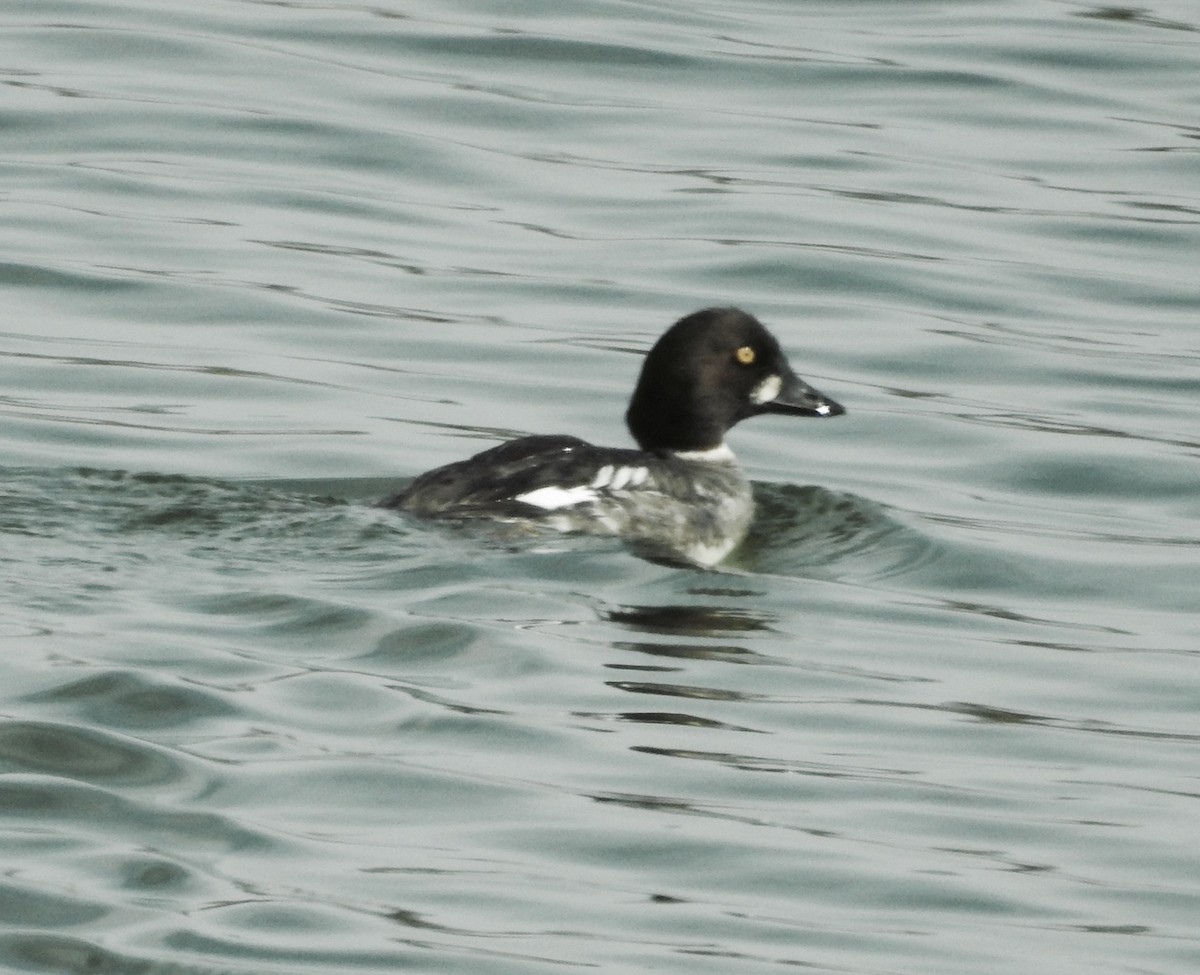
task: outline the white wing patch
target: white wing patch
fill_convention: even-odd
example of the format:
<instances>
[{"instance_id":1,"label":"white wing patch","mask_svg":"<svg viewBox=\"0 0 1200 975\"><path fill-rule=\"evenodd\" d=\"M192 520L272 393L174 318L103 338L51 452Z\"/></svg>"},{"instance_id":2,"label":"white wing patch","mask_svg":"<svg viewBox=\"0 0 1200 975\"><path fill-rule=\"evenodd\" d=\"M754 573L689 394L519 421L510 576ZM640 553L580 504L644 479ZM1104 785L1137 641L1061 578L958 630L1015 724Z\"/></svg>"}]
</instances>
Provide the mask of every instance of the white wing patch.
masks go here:
<instances>
[{"instance_id":1,"label":"white wing patch","mask_svg":"<svg viewBox=\"0 0 1200 975\"><path fill-rule=\"evenodd\" d=\"M516 496L515 500L547 510L556 510L598 500L602 491L619 491L640 486L646 482L649 476L648 467L618 467L614 465L605 465L597 471L590 484L569 487L547 486Z\"/></svg>"},{"instance_id":2,"label":"white wing patch","mask_svg":"<svg viewBox=\"0 0 1200 975\"><path fill-rule=\"evenodd\" d=\"M599 469L590 486L593 490L605 488L611 491L619 491L627 487L637 487L645 483L649 475L649 469L641 467L616 467L612 465L606 465Z\"/></svg>"},{"instance_id":3,"label":"white wing patch","mask_svg":"<svg viewBox=\"0 0 1200 975\"><path fill-rule=\"evenodd\" d=\"M750 393L750 400L757 405L762 405L777 399L782 387L782 378L778 375L772 374L763 379Z\"/></svg>"},{"instance_id":4,"label":"white wing patch","mask_svg":"<svg viewBox=\"0 0 1200 975\"><path fill-rule=\"evenodd\" d=\"M555 486L547 486L516 496L515 500L547 510L554 510L596 500L599 496L591 486L580 485L569 488Z\"/></svg>"}]
</instances>

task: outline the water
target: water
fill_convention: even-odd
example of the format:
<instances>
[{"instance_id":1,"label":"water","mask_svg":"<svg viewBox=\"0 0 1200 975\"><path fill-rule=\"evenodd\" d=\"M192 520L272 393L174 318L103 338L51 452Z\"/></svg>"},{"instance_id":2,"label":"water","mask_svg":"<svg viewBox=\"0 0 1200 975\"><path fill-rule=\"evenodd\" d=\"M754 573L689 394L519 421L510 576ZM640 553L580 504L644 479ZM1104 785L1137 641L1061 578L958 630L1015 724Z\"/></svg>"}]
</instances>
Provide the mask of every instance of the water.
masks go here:
<instances>
[{"instance_id":1,"label":"water","mask_svg":"<svg viewBox=\"0 0 1200 975\"><path fill-rule=\"evenodd\" d=\"M1188 973L1200 966L1198 545L1200 146L1194 99L1200 32L1194 4L1125 8L1079 3L425 3L41 2L7 6L0 31L0 279L5 311L0 334L0 969L25 973L665 972L998 973ZM605 540L556 538L530 545L412 523L370 505L411 476L521 432L562 432L623 446L622 413L642 352L675 317L733 301L773 327L801 373L851 411L828 424L757 419L731 437L760 497L753 536L717 573L647 564Z\"/></svg>"}]
</instances>

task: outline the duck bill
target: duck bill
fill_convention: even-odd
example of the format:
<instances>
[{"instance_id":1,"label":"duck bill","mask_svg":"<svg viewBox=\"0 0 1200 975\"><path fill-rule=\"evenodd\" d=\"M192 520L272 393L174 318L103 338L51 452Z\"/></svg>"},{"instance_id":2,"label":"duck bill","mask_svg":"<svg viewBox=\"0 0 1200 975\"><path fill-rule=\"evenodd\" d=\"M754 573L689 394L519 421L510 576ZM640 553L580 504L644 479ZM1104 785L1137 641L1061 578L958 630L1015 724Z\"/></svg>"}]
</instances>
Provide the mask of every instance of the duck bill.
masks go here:
<instances>
[{"instance_id":1,"label":"duck bill","mask_svg":"<svg viewBox=\"0 0 1200 975\"><path fill-rule=\"evenodd\" d=\"M777 395L760 405L761 412L816 417L830 417L842 415L846 412L845 408L835 401L823 394L790 371L780 377L781 383Z\"/></svg>"}]
</instances>

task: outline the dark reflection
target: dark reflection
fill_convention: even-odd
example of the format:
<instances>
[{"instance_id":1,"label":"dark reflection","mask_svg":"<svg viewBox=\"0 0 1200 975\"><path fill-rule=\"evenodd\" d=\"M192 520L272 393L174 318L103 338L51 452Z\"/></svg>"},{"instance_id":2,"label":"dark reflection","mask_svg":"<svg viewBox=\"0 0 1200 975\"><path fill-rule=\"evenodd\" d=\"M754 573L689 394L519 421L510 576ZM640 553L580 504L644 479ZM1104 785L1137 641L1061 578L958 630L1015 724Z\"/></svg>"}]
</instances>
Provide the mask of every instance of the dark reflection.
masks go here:
<instances>
[{"instance_id":1,"label":"dark reflection","mask_svg":"<svg viewBox=\"0 0 1200 975\"><path fill-rule=\"evenodd\" d=\"M162 856L147 854L139 854L123 858L119 866L120 881L122 888L157 895L163 895L175 892L184 892L195 887L199 882L197 872L192 867L173 862Z\"/></svg>"},{"instance_id":2,"label":"dark reflection","mask_svg":"<svg viewBox=\"0 0 1200 975\"><path fill-rule=\"evenodd\" d=\"M683 667L658 666L654 665L615 663L603 664L606 668L617 670L650 673L669 673L681 671Z\"/></svg>"},{"instance_id":3,"label":"dark reflection","mask_svg":"<svg viewBox=\"0 0 1200 975\"><path fill-rule=\"evenodd\" d=\"M683 800L643 794L626 794L612 793L610 794L594 794L589 797L598 803L618 805L647 810L664 810L692 813L701 811L699 807Z\"/></svg>"},{"instance_id":4,"label":"dark reflection","mask_svg":"<svg viewBox=\"0 0 1200 975\"><path fill-rule=\"evenodd\" d=\"M696 816L753 826L767 825L768 821L758 817L731 812L725 808L715 808L674 798L632 793L597 793L587 797L598 803L615 805L643 810ZM825 838L839 835L833 831L801 826L787 825L777 822L769 822L773 828L792 830L812 836ZM659 901L661 895L657 895L652 899L661 902L676 902L674 898L665 897Z\"/></svg>"},{"instance_id":5,"label":"dark reflection","mask_svg":"<svg viewBox=\"0 0 1200 975\"><path fill-rule=\"evenodd\" d=\"M605 682L606 686L634 693L649 694L705 700L730 701L751 701L765 699L764 696L714 688L650 682L622 681Z\"/></svg>"},{"instance_id":6,"label":"dark reflection","mask_svg":"<svg viewBox=\"0 0 1200 975\"><path fill-rule=\"evenodd\" d=\"M447 932L456 931L462 931L462 929L455 929L427 920L420 912L404 909L398 909L384 915L385 918L407 927Z\"/></svg>"},{"instance_id":7,"label":"dark reflection","mask_svg":"<svg viewBox=\"0 0 1200 975\"><path fill-rule=\"evenodd\" d=\"M856 191L830 188L826 191L830 194L850 199L858 199L876 202L899 204L934 206L989 213L1029 212L1016 208L989 205L960 203L934 196L898 192ZM936 260L926 255L925 260Z\"/></svg>"},{"instance_id":8,"label":"dark reflection","mask_svg":"<svg viewBox=\"0 0 1200 975\"><path fill-rule=\"evenodd\" d=\"M437 275L456 276L519 277L512 273L464 265L434 264L415 259L408 259L386 251L325 243L289 240L251 239L246 242L278 249L323 255L336 258L360 261L393 269L416 276ZM411 320L427 322L440 325L456 323L460 319L422 309L410 309L407 317ZM482 209L465 205L462 209Z\"/></svg>"},{"instance_id":9,"label":"dark reflection","mask_svg":"<svg viewBox=\"0 0 1200 975\"><path fill-rule=\"evenodd\" d=\"M715 645L654 643L642 642L617 642L612 645L618 649L626 650L658 657L698 660L719 661L736 664L775 664L784 663L783 658L772 657L747 648L734 645ZM609 667L628 669L657 669L630 665L614 665ZM678 669L665 667L660 669Z\"/></svg>"},{"instance_id":10,"label":"dark reflection","mask_svg":"<svg viewBox=\"0 0 1200 975\"><path fill-rule=\"evenodd\" d=\"M1132 636L1131 631L1100 624L1089 624L1071 620L1062 620L1025 614L1001 606L974 601L951 599L938 601L939 605L951 612L973 614L1006 621L1031 624L1041 627L1052 627L1077 631L1079 630L1123 636Z\"/></svg>"},{"instance_id":11,"label":"dark reflection","mask_svg":"<svg viewBox=\"0 0 1200 975\"><path fill-rule=\"evenodd\" d=\"M1121 726L1099 719L1092 718L1070 719L1019 711L976 702L948 702L940 705L916 704L894 701L859 701L860 704L873 704L890 707L925 709L961 715L989 724L1000 725L1028 726L1141 739L1186 742L1200 742L1200 734L1159 731Z\"/></svg>"},{"instance_id":12,"label":"dark reflection","mask_svg":"<svg viewBox=\"0 0 1200 975\"><path fill-rule=\"evenodd\" d=\"M1197 26L1180 21L1167 20L1153 15L1148 8L1138 7L1105 6L1077 12L1075 16L1083 18L1132 23L1137 25L1157 28L1193 32L1198 30Z\"/></svg>"},{"instance_id":13,"label":"dark reflection","mask_svg":"<svg viewBox=\"0 0 1200 975\"><path fill-rule=\"evenodd\" d=\"M624 605L600 609L601 620L659 638L650 640L613 640L614 650L675 662L676 666L635 663L624 659L605 664L611 670L663 674L686 671L689 663L784 665L786 660L773 658L728 640L732 634L751 640L763 634L773 634L777 616L745 605L760 593L753 589L706 585L690 586L686 594L700 599L695 603L669 603L662 605ZM762 696L710 685L676 683L663 680L616 680L605 682L608 687L628 693L700 701L758 701ZM697 728L745 731L750 730L690 713L671 711L639 711L620 714L617 720L646 724L667 724Z\"/></svg>"},{"instance_id":14,"label":"dark reflection","mask_svg":"<svg viewBox=\"0 0 1200 975\"><path fill-rule=\"evenodd\" d=\"M623 712L618 717L623 721L646 724L663 724L711 729L757 733L765 733L760 730L716 720L703 718L693 714L655 711L656 712Z\"/></svg>"},{"instance_id":15,"label":"dark reflection","mask_svg":"<svg viewBox=\"0 0 1200 975\"><path fill-rule=\"evenodd\" d=\"M945 707L949 711L964 714L987 722L999 724L1042 724L1048 720L1043 716L1037 715L980 704L968 703L961 703Z\"/></svg>"},{"instance_id":16,"label":"dark reflection","mask_svg":"<svg viewBox=\"0 0 1200 975\"><path fill-rule=\"evenodd\" d=\"M642 632L683 636L715 637L730 633L756 632L769 630L776 617L766 614L757 614L748 610L714 606L676 604L659 606L626 606L609 610L601 615L607 620Z\"/></svg>"},{"instance_id":17,"label":"dark reflection","mask_svg":"<svg viewBox=\"0 0 1200 975\"><path fill-rule=\"evenodd\" d=\"M1044 863L1027 862L1003 855L998 851L989 848L981 849L953 846L935 848L957 856L976 857L995 864L998 868L1008 872L1017 873L1044 873L1058 871L1058 867L1052 864Z\"/></svg>"},{"instance_id":18,"label":"dark reflection","mask_svg":"<svg viewBox=\"0 0 1200 975\"><path fill-rule=\"evenodd\" d=\"M505 715L511 713L506 711L470 705L464 703L453 701L447 698L413 686L394 685L395 689L404 692L416 700L437 706L456 713L475 716L480 715Z\"/></svg>"},{"instance_id":19,"label":"dark reflection","mask_svg":"<svg viewBox=\"0 0 1200 975\"><path fill-rule=\"evenodd\" d=\"M711 596L727 598L744 598L764 595L761 590L712 586L695 586L688 589L689 594L700 596Z\"/></svg>"},{"instance_id":20,"label":"dark reflection","mask_svg":"<svg viewBox=\"0 0 1200 975\"><path fill-rule=\"evenodd\" d=\"M917 775L917 772L895 769L878 769L843 766L798 760L790 760L726 752L650 746L634 746L631 750L639 753L691 760L712 762L745 771L789 773L826 778L886 778Z\"/></svg>"}]
</instances>

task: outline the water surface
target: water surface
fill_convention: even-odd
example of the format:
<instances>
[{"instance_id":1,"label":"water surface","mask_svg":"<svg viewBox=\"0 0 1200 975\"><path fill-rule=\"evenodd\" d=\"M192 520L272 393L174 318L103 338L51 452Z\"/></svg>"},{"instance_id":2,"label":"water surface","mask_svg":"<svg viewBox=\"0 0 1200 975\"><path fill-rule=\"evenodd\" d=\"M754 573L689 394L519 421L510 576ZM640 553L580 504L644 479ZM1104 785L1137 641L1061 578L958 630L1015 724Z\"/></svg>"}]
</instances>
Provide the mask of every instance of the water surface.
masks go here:
<instances>
[{"instance_id":1,"label":"water surface","mask_svg":"<svg viewBox=\"0 0 1200 975\"><path fill-rule=\"evenodd\" d=\"M1200 784L1198 417L1200 152L1194 106L1200 19L1181 1L1136 9L1080 3L517 3L224 3L187 9L150 1L41 2L0 14L0 280L5 310L0 338L0 968L20 973L671 972L990 973L1035 971L1191 975L1200 963L1200 862L1192 842ZM524 432L561 432L626 446L621 419L643 350L680 314L726 302L744 305L772 326L802 374L850 410L834 423L754 420L730 438L756 486L760 512L749 540L716 572L647 564L608 540L547 538L532 543L414 523L372 504L419 472Z\"/></svg>"}]
</instances>

